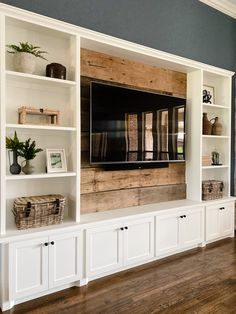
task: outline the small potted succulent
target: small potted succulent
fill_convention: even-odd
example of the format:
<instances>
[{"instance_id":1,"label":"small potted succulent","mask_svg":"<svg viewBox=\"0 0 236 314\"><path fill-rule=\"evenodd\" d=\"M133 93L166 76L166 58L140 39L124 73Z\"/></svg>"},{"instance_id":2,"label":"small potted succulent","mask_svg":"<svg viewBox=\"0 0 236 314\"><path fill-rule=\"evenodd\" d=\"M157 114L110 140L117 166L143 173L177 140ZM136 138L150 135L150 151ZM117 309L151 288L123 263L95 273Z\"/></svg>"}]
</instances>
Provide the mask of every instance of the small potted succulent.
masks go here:
<instances>
[{"instance_id":1,"label":"small potted succulent","mask_svg":"<svg viewBox=\"0 0 236 314\"><path fill-rule=\"evenodd\" d=\"M10 163L10 152L12 152L13 159L13 163L10 165L10 169L9 169L11 174L19 174L21 171L21 167L18 163L19 149L20 151L23 147L23 143L19 141L16 131L13 138L9 137L6 137L6 147L9 151L8 150L9 158L9 165Z\"/></svg>"},{"instance_id":2,"label":"small potted succulent","mask_svg":"<svg viewBox=\"0 0 236 314\"><path fill-rule=\"evenodd\" d=\"M23 158L24 158L24 162L23 160L22 165L25 161L25 165L22 168L22 172L24 172L26 174L32 174L34 170L34 166L29 162L34 159L39 152L44 151L40 148L36 148L36 142L34 141L31 142L31 138L30 138L26 140L21 147L18 152L18 155Z\"/></svg>"},{"instance_id":3,"label":"small potted succulent","mask_svg":"<svg viewBox=\"0 0 236 314\"><path fill-rule=\"evenodd\" d=\"M14 67L16 71L30 74L34 73L35 69L36 62L36 58L40 58L46 60L48 60L42 55L48 52L40 50L39 51L40 47L39 46L35 46L27 42L19 42L19 45L11 44L5 46L10 50L7 50L8 53L14 54Z\"/></svg>"}]
</instances>

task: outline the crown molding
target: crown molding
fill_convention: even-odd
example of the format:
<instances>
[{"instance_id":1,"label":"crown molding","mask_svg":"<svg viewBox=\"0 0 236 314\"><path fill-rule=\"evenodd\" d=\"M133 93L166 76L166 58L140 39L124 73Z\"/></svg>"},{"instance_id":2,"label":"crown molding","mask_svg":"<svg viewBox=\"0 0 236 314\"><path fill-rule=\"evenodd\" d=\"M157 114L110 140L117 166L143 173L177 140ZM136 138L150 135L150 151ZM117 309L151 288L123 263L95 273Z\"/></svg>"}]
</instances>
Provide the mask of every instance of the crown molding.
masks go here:
<instances>
[{"instance_id":1,"label":"crown molding","mask_svg":"<svg viewBox=\"0 0 236 314\"><path fill-rule=\"evenodd\" d=\"M199 0L199 1L216 9L222 12L223 13L228 15L236 19L236 4L234 4L228 0Z\"/></svg>"}]
</instances>

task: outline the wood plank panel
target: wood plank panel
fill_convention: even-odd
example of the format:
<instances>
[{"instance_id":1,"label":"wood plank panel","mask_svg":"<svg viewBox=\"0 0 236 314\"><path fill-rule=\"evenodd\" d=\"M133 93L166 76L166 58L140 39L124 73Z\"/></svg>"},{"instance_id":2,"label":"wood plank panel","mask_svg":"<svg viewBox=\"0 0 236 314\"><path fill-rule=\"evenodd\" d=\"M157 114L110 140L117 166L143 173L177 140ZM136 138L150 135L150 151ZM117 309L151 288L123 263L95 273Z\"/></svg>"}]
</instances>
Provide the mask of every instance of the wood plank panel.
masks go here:
<instances>
[{"instance_id":1,"label":"wood plank panel","mask_svg":"<svg viewBox=\"0 0 236 314\"><path fill-rule=\"evenodd\" d=\"M175 200L182 199L186 198L186 188L185 184L181 184L177 185L173 185L157 186L148 188L123 189L112 191L90 193L81 195L81 214L110 210L114 209L147 204L156 203L171 200Z\"/></svg>"},{"instance_id":2,"label":"wood plank panel","mask_svg":"<svg viewBox=\"0 0 236 314\"><path fill-rule=\"evenodd\" d=\"M172 94L173 95L185 97L186 95L186 74L170 70L157 68L157 67L144 64L124 59L85 49L81 49L81 75L96 79L104 80L110 82L114 82L142 89L153 90L157 92Z\"/></svg>"},{"instance_id":3,"label":"wood plank panel","mask_svg":"<svg viewBox=\"0 0 236 314\"><path fill-rule=\"evenodd\" d=\"M105 171L101 168L88 168L81 169L81 194L91 193L91 191L98 192L102 192L112 190L116 190L130 188L135 188L157 186L173 184L185 184L185 163L177 163L175 164L169 164L169 167L165 168L143 169L115 171ZM93 173L93 175L87 175L87 173Z\"/></svg>"}]
</instances>

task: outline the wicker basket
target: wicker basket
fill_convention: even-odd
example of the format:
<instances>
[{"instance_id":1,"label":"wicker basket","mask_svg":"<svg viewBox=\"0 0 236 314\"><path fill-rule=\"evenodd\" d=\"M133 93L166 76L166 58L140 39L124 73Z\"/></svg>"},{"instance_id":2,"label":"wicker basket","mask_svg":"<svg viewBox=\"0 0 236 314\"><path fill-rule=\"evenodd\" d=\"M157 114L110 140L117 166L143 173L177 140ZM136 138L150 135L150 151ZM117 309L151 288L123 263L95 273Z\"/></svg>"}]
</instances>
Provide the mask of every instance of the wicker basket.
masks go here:
<instances>
[{"instance_id":1,"label":"wicker basket","mask_svg":"<svg viewBox=\"0 0 236 314\"><path fill-rule=\"evenodd\" d=\"M45 226L55 224L59 224L63 221L63 217L65 205L65 197L61 195L47 195L37 196L23 197L15 199L13 207L13 213L15 217L15 222L18 229L24 229Z\"/></svg>"},{"instance_id":2,"label":"wicker basket","mask_svg":"<svg viewBox=\"0 0 236 314\"><path fill-rule=\"evenodd\" d=\"M206 181L202 181L202 200L212 200L222 198L223 196L224 185L222 181L214 180L204 180Z\"/></svg>"}]
</instances>

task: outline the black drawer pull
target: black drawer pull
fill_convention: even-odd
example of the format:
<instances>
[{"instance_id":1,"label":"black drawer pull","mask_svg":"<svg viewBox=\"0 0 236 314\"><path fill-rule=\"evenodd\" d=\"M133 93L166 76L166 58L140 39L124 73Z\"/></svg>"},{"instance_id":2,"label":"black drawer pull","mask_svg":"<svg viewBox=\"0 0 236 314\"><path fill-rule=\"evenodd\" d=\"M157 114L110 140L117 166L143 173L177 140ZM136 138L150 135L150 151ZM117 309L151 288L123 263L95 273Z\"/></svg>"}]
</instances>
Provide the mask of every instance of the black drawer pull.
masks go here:
<instances>
[{"instance_id":1,"label":"black drawer pull","mask_svg":"<svg viewBox=\"0 0 236 314\"><path fill-rule=\"evenodd\" d=\"M53 245L56 243L53 241L52 240L50 244Z\"/></svg>"},{"instance_id":2,"label":"black drawer pull","mask_svg":"<svg viewBox=\"0 0 236 314\"><path fill-rule=\"evenodd\" d=\"M126 225L125 229L128 230L128 227Z\"/></svg>"},{"instance_id":3,"label":"black drawer pull","mask_svg":"<svg viewBox=\"0 0 236 314\"><path fill-rule=\"evenodd\" d=\"M184 215L181 215L180 218L184 218Z\"/></svg>"},{"instance_id":4,"label":"black drawer pull","mask_svg":"<svg viewBox=\"0 0 236 314\"><path fill-rule=\"evenodd\" d=\"M122 227L119 229L123 231L125 229Z\"/></svg>"},{"instance_id":5,"label":"black drawer pull","mask_svg":"<svg viewBox=\"0 0 236 314\"><path fill-rule=\"evenodd\" d=\"M225 210L225 207L221 207L218 209L222 210Z\"/></svg>"},{"instance_id":6,"label":"black drawer pull","mask_svg":"<svg viewBox=\"0 0 236 314\"><path fill-rule=\"evenodd\" d=\"M50 244L47 242L43 244L45 245L43 246L47 246L46 247Z\"/></svg>"}]
</instances>

